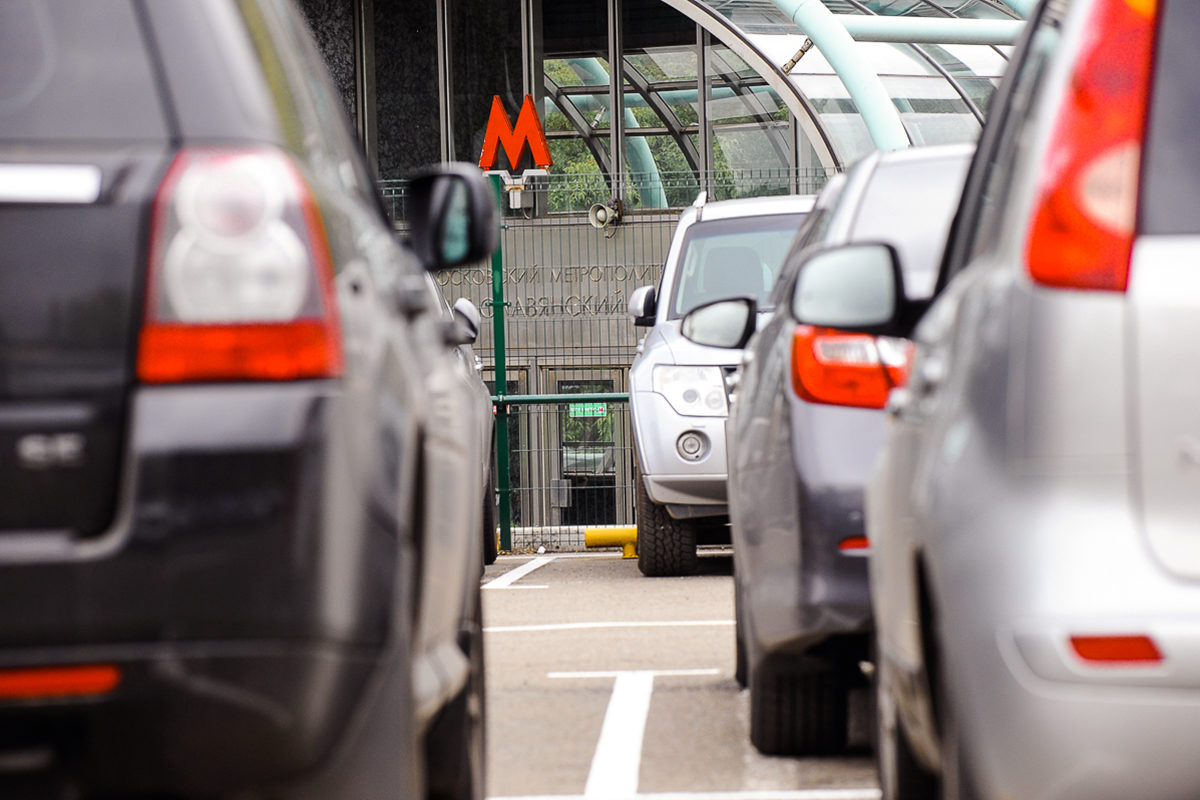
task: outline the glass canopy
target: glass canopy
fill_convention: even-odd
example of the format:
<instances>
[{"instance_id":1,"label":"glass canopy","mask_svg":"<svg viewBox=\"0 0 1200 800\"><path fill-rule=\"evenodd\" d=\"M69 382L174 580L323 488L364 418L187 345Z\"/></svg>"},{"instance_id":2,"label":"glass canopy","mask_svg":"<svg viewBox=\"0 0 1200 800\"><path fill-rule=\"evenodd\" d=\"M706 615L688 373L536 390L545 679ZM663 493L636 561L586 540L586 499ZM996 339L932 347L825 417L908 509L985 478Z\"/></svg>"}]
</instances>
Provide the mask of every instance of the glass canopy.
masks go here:
<instances>
[{"instance_id":1,"label":"glass canopy","mask_svg":"<svg viewBox=\"0 0 1200 800\"><path fill-rule=\"evenodd\" d=\"M620 25L616 28L606 0L564 0L545 4L540 93L545 125L555 163L552 172L605 182L614 195L621 191L632 205L650 208L685 205L703 188L721 197L815 190L830 176L877 145L850 84L787 11L787 0L619 0ZM1010 53L1011 34L975 44L971 38L933 34L919 42L868 41L870 33L851 43L854 57L882 86L911 146L975 140ZM846 26L872 17L972 21L954 27L993 25L989 30L1014 31L1020 18L1011 0L820 0L836 22ZM613 97L624 98L617 120L612 115ZM620 50L619 88L611 66ZM614 148L624 169L613 171Z\"/></svg>"}]
</instances>

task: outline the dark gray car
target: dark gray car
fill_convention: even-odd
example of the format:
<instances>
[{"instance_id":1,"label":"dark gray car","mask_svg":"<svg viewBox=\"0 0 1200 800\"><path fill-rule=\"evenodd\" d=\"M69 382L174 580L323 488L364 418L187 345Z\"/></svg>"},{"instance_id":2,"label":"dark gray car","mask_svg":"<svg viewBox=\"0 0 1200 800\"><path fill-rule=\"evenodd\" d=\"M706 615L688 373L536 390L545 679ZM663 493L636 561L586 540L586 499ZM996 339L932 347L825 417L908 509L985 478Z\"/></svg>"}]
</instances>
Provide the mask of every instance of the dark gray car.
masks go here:
<instances>
[{"instance_id":1,"label":"dark gray car","mask_svg":"<svg viewBox=\"0 0 1200 800\"><path fill-rule=\"evenodd\" d=\"M481 797L484 787L482 640L479 601L482 445L466 418L484 412L454 361L455 345L426 286L424 272L484 256L496 242L494 204L476 169L455 166L411 181L409 245L398 242L301 16L283 0L4 0L0 10L0 479L0 796L319 798Z\"/></svg>"},{"instance_id":2,"label":"dark gray car","mask_svg":"<svg viewBox=\"0 0 1200 800\"><path fill-rule=\"evenodd\" d=\"M931 293L953 206L958 199L972 146L958 145L870 155L825 187L772 292L776 312L747 345L729 421L729 502L735 558L738 678L750 688L752 741L759 750L770 754L838 751L845 745L848 691L863 680L857 665L868 657L870 619L862 504L864 485L883 439L883 406L889 388L903 380L908 343L798 325L794 313L795 277L809 254L840 243L865 240L889 243L906 255L909 285Z\"/></svg>"}]
</instances>

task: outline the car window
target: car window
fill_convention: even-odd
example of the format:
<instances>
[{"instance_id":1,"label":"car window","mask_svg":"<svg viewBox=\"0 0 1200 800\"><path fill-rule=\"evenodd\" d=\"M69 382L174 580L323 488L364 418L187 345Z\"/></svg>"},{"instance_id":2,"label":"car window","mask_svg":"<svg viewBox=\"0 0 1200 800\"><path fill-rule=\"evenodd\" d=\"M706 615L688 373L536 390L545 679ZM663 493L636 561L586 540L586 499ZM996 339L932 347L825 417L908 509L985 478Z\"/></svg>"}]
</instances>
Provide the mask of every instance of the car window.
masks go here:
<instances>
[{"instance_id":1,"label":"car window","mask_svg":"<svg viewBox=\"0 0 1200 800\"><path fill-rule=\"evenodd\" d=\"M1013 163L1025 124L1042 86L1045 70L1059 43L1061 25L1069 0L1049 0L1031 22L1001 90L991 108L990 117L969 173L958 218L955 223L939 283L939 289L976 256L994 242L1009 189Z\"/></svg>"},{"instance_id":2,"label":"car window","mask_svg":"<svg viewBox=\"0 0 1200 800\"><path fill-rule=\"evenodd\" d=\"M133 5L128 2L96 2L92 0L5 0L0 3L0 51L4 61L0 73L0 141L63 141L158 140L168 137L168 126L155 83L153 68Z\"/></svg>"},{"instance_id":3,"label":"car window","mask_svg":"<svg viewBox=\"0 0 1200 800\"><path fill-rule=\"evenodd\" d=\"M669 316L676 319L699 305L718 299L741 296L754 297L762 308L770 308L769 293L804 218L804 214L782 214L776 215L751 216L697 223L688 228L682 247Z\"/></svg>"},{"instance_id":4,"label":"car window","mask_svg":"<svg viewBox=\"0 0 1200 800\"><path fill-rule=\"evenodd\" d=\"M790 249L779 274L769 292L765 308L774 308L779 306L783 297L791 295L787 287L795 273L799 260L793 256L814 243L821 241L829 227L831 216L830 208L820 207L809 213Z\"/></svg>"},{"instance_id":5,"label":"car window","mask_svg":"<svg viewBox=\"0 0 1200 800\"><path fill-rule=\"evenodd\" d=\"M1195 78L1200 70L1200 52L1195 45L1200 33L1200 4L1193 0L1169 0L1163 4L1157 45L1154 86L1150 102L1143 176L1141 227L1144 232L1155 234L1190 234L1200 232L1200 216L1195 212L1200 205L1200 182L1195 180L1194 165L1200 162L1200 142L1196 121L1200 114L1200 82Z\"/></svg>"}]
</instances>

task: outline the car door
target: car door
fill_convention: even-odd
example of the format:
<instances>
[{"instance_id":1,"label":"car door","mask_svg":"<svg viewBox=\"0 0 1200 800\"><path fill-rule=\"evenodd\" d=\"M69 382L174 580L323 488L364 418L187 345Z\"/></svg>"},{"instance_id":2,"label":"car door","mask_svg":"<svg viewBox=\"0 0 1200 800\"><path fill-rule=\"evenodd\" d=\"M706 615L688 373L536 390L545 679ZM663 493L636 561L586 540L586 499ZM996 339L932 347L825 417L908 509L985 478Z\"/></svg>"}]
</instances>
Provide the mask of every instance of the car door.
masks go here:
<instances>
[{"instance_id":1,"label":"car door","mask_svg":"<svg viewBox=\"0 0 1200 800\"><path fill-rule=\"evenodd\" d=\"M924 685L923 636L935 634L924 630L920 588L927 553L940 546L935 533L955 528L955 519L974 513L989 481L990 457L998 455L1006 435L1003 406L1008 384L1003 350L1010 320L995 276L1007 268L994 252L1010 189L1011 166L1027 116L1047 64L1056 47L1064 3L1047 4L1030 22L1003 86L997 94L970 169L948 241L933 300L913 330L914 353L908 385L893 392L886 409L890 420L888 439L867 495L867 526L872 548L871 577L880 653L902 677L900 683L909 687ZM934 725L928 703L913 718L930 739Z\"/></svg>"},{"instance_id":2,"label":"car door","mask_svg":"<svg viewBox=\"0 0 1200 800\"><path fill-rule=\"evenodd\" d=\"M397 528L408 537L401 573L416 582L405 599L407 613L415 612L414 680L419 716L426 717L466 681L470 666L458 643L459 629L472 591L477 591L481 538L477 535L481 506L477 481L467 479L480 464L479 445L465 422L479 411L470 405L470 390L456 364L455 344L447 338L441 308L429 290L426 273L413 252L403 245L385 212L347 124L328 124L345 116L339 95L323 77L320 56L305 33L294 28L298 18L281 10L271 19L295 46L280 52L295 96L293 112L308 133L300 144L317 178L342 188L326 197L338 222L327 225L331 248L348 254L337 276L339 299L344 303L348 386L357 399L356 408L374 420L375 442L362 443L363 450L375 449L378 466L368 476L377 511L397 514ZM268 14L276 0L263 4Z\"/></svg>"}]
</instances>

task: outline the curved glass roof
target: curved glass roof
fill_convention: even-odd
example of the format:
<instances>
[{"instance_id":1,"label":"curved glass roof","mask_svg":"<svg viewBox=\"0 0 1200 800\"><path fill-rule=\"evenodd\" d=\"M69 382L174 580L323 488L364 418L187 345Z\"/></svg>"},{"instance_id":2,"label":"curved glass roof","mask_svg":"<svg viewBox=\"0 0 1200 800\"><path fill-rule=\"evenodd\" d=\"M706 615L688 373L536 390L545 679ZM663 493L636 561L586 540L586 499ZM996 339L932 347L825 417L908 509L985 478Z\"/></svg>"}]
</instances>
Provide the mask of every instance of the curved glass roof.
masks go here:
<instances>
[{"instance_id":1,"label":"curved glass roof","mask_svg":"<svg viewBox=\"0 0 1200 800\"><path fill-rule=\"evenodd\" d=\"M624 103L618 127L623 129L625 165L635 191L635 204L647 207L679 206L691 202L706 173L720 173L739 187L729 195L810 190L876 146L859 101L825 55L784 9L789 0L660 0L711 35L711 44L701 50L695 40L624 49L620 72ZM864 63L892 104L882 112L897 115L909 144L922 145L975 140L1012 48L1007 44L949 43L971 38L942 35L923 34L936 43L851 42L856 63ZM542 63L545 126L557 164L571 164L561 171L593 175L612 186L610 63L596 48L559 52L548 46ZM962 19L965 24L1014 31L1024 0L820 0L836 20L901 17L928 29L920 20ZM807 168L815 174L809 185L801 174ZM789 173L784 185L774 176ZM707 134L712 152L704 150Z\"/></svg>"},{"instance_id":2,"label":"curved glass roof","mask_svg":"<svg viewBox=\"0 0 1200 800\"><path fill-rule=\"evenodd\" d=\"M972 44L898 44L858 41L855 49L879 77L901 116L910 141L915 145L970 141L977 136L993 92L1006 66L1009 47ZM802 56L789 73L790 80L817 115L840 165L846 164L873 148L872 140L850 94L819 48L813 48ZM809 37L773 0L690 0L691 4L726 18L743 40L777 66L786 64L801 48ZM959 0L945 3L932 0L821 0L833 14L1005 20L1019 20L1017 13L999 0Z\"/></svg>"}]
</instances>

